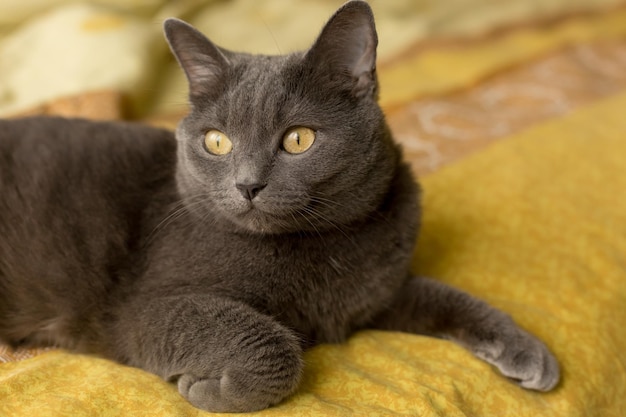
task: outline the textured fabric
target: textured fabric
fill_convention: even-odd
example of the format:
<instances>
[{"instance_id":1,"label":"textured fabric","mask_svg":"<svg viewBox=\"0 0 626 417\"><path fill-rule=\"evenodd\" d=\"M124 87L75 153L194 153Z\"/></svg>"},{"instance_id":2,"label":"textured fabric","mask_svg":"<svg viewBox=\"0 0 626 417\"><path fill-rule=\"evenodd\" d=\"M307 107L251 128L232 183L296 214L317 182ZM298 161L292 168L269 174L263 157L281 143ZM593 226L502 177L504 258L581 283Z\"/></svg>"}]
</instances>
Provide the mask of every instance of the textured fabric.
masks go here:
<instances>
[{"instance_id":1,"label":"textured fabric","mask_svg":"<svg viewBox=\"0 0 626 417\"><path fill-rule=\"evenodd\" d=\"M174 16L185 18L195 24L222 46L255 53L284 53L307 47L319 32L322 24L344 0L296 0L287 2L282 0L236 0L225 2L210 0L177 1L155 0L103 0L96 2L80 2L73 0L3 0L0 4L0 115L12 115L26 111L47 101L88 91L112 90L124 94L132 114L141 115L185 110L186 84L183 75L169 55L163 41L161 24L164 18ZM388 105L409 100L415 96L451 90L479 80L496 71L575 41L617 37L626 35L625 0L445 0L372 1L380 36L379 65L390 65L381 79L383 104ZM460 51L456 40L477 38L512 24L535 23L550 19L558 20L546 33L535 30L498 34L493 41L478 48ZM579 14L583 17L565 25L558 23L559 16ZM615 8L611 16L585 16L585 12L596 12ZM444 40L450 48L430 48L427 44ZM416 48L423 49L424 53L414 56ZM403 65L409 53L411 65Z\"/></svg>"},{"instance_id":2,"label":"textured fabric","mask_svg":"<svg viewBox=\"0 0 626 417\"><path fill-rule=\"evenodd\" d=\"M578 43L520 65L491 77L471 88L460 89L451 93L414 100L404 106L394 107L388 111L388 120L396 138L404 147L405 154L411 161L419 174L432 172L486 146L492 142L512 135L538 123L563 115L573 110L626 89L626 38Z\"/></svg>"},{"instance_id":3,"label":"textured fabric","mask_svg":"<svg viewBox=\"0 0 626 417\"><path fill-rule=\"evenodd\" d=\"M570 44L595 40L620 38L626 36L626 9L608 15L604 14L576 18L542 29L520 30L494 37L488 42L482 42L470 48L436 48L416 55L411 59L386 69L380 78L382 88L381 101L383 105L396 105L408 102L418 97L446 93L472 85L501 70L537 57Z\"/></svg>"},{"instance_id":4,"label":"textured fabric","mask_svg":"<svg viewBox=\"0 0 626 417\"><path fill-rule=\"evenodd\" d=\"M424 225L414 262L415 271L458 286L509 312L520 324L544 340L554 352L562 365L563 380L554 392L542 394L519 389L488 366L452 343L418 336L383 332L361 332L344 345L319 347L307 353L305 376L300 392L279 406L253 415L266 416L429 416L618 417L626 410L626 362L622 353L626 347L626 216L626 141L625 94L579 110L564 118L538 125L425 178ZM80 416L103 415L163 416L198 416L207 414L191 408L176 392L176 388L145 372L100 359L54 351L25 361L0 365L0 416Z\"/></svg>"}]
</instances>

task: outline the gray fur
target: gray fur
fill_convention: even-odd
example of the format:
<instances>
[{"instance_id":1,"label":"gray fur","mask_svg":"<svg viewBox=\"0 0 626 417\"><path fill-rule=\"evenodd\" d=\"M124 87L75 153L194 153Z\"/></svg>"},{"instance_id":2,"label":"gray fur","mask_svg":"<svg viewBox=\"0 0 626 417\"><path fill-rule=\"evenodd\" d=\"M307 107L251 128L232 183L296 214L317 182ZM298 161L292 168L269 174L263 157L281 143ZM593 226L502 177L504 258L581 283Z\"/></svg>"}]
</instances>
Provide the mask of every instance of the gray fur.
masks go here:
<instances>
[{"instance_id":1,"label":"gray fur","mask_svg":"<svg viewBox=\"0 0 626 417\"><path fill-rule=\"evenodd\" d=\"M11 344L52 344L81 351L94 351L177 382L181 394L198 407L212 411L253 411L276 404L296 390L302 370L302 350L317 343L340 342L361 328L381 328L452 338L526 388L549 391L560 379L556 361L543 344L515 325L509 317L469 295L432 280L410 276L408 272L419 223L419 191L378 107L375 65L376 33L370 8L362 1L352 1L343 6L331 19L310 51L283 56L256 56L221 50L187 24L171 19L164 24L168 41L190 81L191 114L181 122L176 134L143 126L50 118L34 118L0 122L0 339ZM318 133L313 146L303 154L288 154L279 146L286 129L305 125ZM222 156L210 155L203 147L204 134L211 128L226 132L233 142L233 152ZM246 197L238 188L256 186L256 197Z\"/></svg>"}]
</instances>

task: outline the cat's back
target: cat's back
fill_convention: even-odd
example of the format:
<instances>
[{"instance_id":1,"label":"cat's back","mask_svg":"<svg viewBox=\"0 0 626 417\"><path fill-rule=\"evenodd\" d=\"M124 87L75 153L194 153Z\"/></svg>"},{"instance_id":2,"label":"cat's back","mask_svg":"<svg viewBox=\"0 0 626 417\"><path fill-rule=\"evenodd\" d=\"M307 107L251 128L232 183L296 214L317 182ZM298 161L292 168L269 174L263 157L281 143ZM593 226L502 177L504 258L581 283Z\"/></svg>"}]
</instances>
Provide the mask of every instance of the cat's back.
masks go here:
<instances>
[{"instance_id":1,"label":"cat's back","mask_svg":"<svg viewBox=\"0 0 626 417\"><path fill-rule=\"evenodd\" d=\"M72 338L70 333L78 332L99 314L88 306L100 303L115 283L128 260L128 255L139 244L137 240L141 233L154 200L173 184L176 145L172 132L134 124L90 121L78 119L37 117L11 120L0 120L0 338L12 342L30 340Z\"/></svg>"},{"instance_id":2,"label":"cat's back","mask_svg":"<svg viewBox=\"0 0 626 417\"><path fill-rule=\"evenodd\" d=\"M131 123L102 122L54 117L34 117L0 121L0 224L7 224L7 215L12 214L25 219L35 211L45 211L56 217L74 208L88 215L89 209L96 210L90 214L98 214L95 202L101 203L100 208L110 208L123 201L132 205L140 204L144 193L150 194L150 185L158 182L171 175L174 167L176 145L172 132Z\"/></svg>"},{"instance_id":3,"label":"cat's back","mask_svg":"<svg viewBox=\"0 0 626 417\"><path fill-rule=\"evenodd\" d=\"M0 180L12 178L12 169L31 169L33 175L38 172L51 170L63 164L66 170L98 170L103 173L111 166L119 170L147 163L159 163L158 159L167 158L175 151L173 132L132 123L90 121L82 119L70 119L58 117L31 117L17 119L0 119L0 169L2 173Z\"/></svg>"}]
</instances>

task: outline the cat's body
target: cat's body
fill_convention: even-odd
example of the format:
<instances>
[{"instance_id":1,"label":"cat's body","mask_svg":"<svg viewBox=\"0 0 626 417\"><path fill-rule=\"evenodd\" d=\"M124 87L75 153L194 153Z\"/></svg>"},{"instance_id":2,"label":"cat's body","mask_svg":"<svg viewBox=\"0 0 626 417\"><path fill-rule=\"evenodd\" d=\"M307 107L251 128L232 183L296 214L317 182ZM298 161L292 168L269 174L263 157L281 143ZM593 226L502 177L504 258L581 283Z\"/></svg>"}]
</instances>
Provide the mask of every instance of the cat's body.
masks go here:
<instances>
[{"instance_id":1,"label":"cat's body","mask_svg":"<svg viewBox=\"0 0 626 417\"><path fill-rule=\"evenodd\" d=\"M450 337L528 388L548 390L558 382L558 366L544 345L517 327L507 316L468 295L428 279L411 277L408 271L419 221L418 188L392 139L376 100L375 52L376 36L369 6L355 0L336 12L310 51L279 57L251 56L221 50L179 20L166 22L167 38L189 80L192 111L175 133L133 125L39 118L0 122L0 339L10 343L51 343L76 349L95 351L178 382L180 392L196 406L214 411L249 411L275 404L296 389L302 368L301 349L319 342L340 342L360 328L390 329Z\"/></svg>"},{"instance_id":2,"label":"cat's body","mask_svg":"<svg viewBox=\"0 0 626 417\"><path fill-rule=\"evenodd\" d=\"M11 343L46 343L84 350L92 350L102 343L101 320L116 294L141 269L147 254L141 249L144 238L166 214L167 204L176 198L173 177L175 161L175 140L170 132L127 124L96 123L82 120L68 120L57 118L31 118L12 121L0 121L0 293L0 337Z\"/></svg>"},{"instance_id":3,"label":"cat's body","mask_svg":"<svg viewBox=\"0 0 626 417\"><path fill-rule=\"evenodd\" d=\"M406 165L398 165L389 190L380 196L377 211L352 224L321 230L275 234L249 233L207 216L200 218L180 206L181 197L175 185L175 139L172 133L142 126L50 118L35 118L0 122L1 193L0 283L5 287L0 296L0 336L13 343L41 341L70 348L96 349L108 342L106 334L93 333L93 323L104 323L121 301L149 288L169 295L208 292L245 303L290 325L307 344L342 341L357 328L365 326L376 312L381 311L404 281L414 243L419 211L415 184ZM41 294L36 316L27 311L34 287ZM26 166L38 168L19 178L12 176ZM390 160L400 159L399 151L393 151ZM81 294L80 299L73 299L74 292ZM83 307L70 306L73 300Z\"/></svg>"}]
</instances>

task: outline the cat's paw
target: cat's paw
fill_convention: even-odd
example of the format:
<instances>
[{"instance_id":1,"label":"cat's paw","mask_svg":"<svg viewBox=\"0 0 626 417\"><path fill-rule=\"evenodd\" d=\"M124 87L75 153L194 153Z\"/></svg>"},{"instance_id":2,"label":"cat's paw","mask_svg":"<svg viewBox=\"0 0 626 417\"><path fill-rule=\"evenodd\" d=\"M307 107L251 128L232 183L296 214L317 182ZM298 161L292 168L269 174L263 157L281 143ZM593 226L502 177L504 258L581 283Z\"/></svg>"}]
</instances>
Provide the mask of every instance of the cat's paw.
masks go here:
<instances>
[{"instance_id":1,"label":"cat's paw","mask_svg":"<svg viewBox=\"0 0 626 417\"><path fill-rule=\"evenodd\" d=\"M197 374L185 373L180 376L177 383L179 392L193 405L201 409L213 412L249 412L261 410L272 406L280 402L295 391L298 387L303 365L301 355L301 350L298 345L291 343L277 346L270 350L260 351L255 356L241 355L234 355L232 362L225 364L219 372L205 371Z\"/></svg>"},{"instance_id":2,"label":"cat's paw","mask_svg":"<svg viewBox=\"0 0 626 417\"><path fill-rule=\"evenodd\" d=\"M225 370L220 378L199 378L190 374L183 374L178 381L178 390L191 404L198 408L212 412L250 412L265 409L281 401L283 397L279 395L265 395L257 388L249 386L245 381L245 376L235 371Z\"/></svg>"},{"instance_id":3,"label":"cat's paw","mask_svg":"<svg viewBox=\"0 0 626 417\"><path fill-rule=\"evenodd\" d=\"M475 355L498 368L503 375L514 381L524 388L541 391L548 391L552 389L558 384L560 377L559 365L555 357L542 342L530 334L512 324L513 327L500 334L493 341L477 344L473 350Z\"/></svg>"},{"instance_id":4,"label":"cat's paw","mask_svg":"<svg viewBox=\"0 0 626 417\"><path fill-rule=\"evenodd\" d=\"M178 380L178 390L191 404L201 409L213 412L250 412L264 409L273 406L295 391L299 381L299 374L291 378L284 378L279 381L261 377L257 375L252 375L247 371L234 368L227 368L219 378L200 378L190 374L183 374Z\"/></svg>"}]
</instances>

